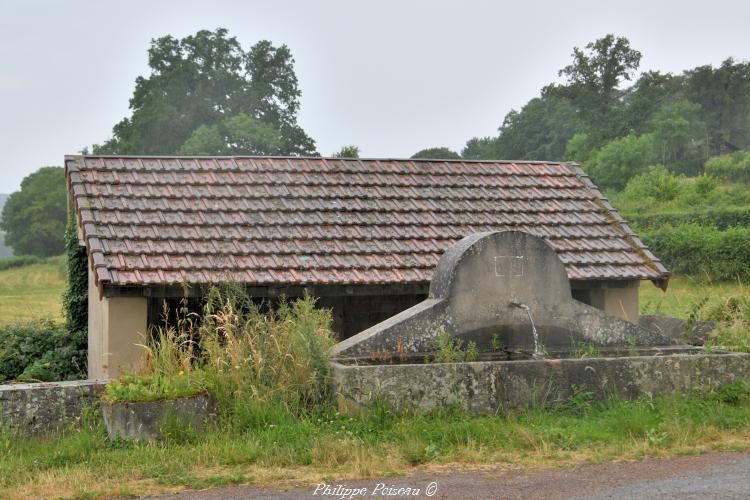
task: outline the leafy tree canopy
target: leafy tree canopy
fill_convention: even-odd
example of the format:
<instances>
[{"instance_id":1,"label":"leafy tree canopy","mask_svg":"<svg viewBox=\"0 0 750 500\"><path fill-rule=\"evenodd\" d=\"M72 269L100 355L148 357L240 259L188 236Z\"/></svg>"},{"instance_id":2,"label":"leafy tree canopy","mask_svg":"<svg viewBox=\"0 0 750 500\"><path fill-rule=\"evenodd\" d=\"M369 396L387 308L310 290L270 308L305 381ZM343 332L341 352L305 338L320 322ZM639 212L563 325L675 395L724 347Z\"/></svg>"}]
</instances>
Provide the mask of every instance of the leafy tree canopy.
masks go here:
<instances>
[{"instance_id":1,"label":"leafy tree canopy","mask_svg":"<svg viewBox=\"0 0 750 500\"><path fill-rule=\"evenodd\" d=\"M462 158L477 160L491 160L498 159L497 157L496 146L497 138L493 137L488 137L478 138L476 137L469 140L466 144L461 153Z\"/></svg>"},{"instance_id":2,"label":"leafy tree canopy","mask_svg":"<svg viewBox=\"0 0 750 500\"><path fill-rule=\"evenodd\" d=\"M731 152L739 149L750 150L750 62L737 63L731 58L727 58L718 69L709 65L701 66L685 72L685 98L700 105L703 112L703 119L709 132L711 150L721 153Z\"/></svg>"},{"instance_id":3,"label":"leafy tree canopy","mask_svg":"<svg viewBox=\"0 0 750 500\"><path fill-rule=\"evenodd\" d=\"M130 103L132 114L115 125L112 138L102 145L94 145L94 152L100 154L276 154L292 155L315 154L315 143L296 122L301 92L293 66L294 60L287 46L276 47L266 40L260 41L245 52L235 37L229 37L226 29L220 28L215 31L203 30L181 39L167 36L152 40L148 59L151 72L148 77L139 76Z\"/></svg>"},{"instance_id":4,"label":"leafy tree canopy","mask_svg":"<svg viewBox=\"0 0 750 500\"><path fill-rule=\"evenodd\" d=\"M507 114L501 127L495 148L497 158L506 159L551 160L559 160L563 157L566 144L581 128L575 109L567 99L554 96L545 96L532 99L518 112L513 110Z\"/></svg>"},{"instance_id":5,"label":"leafy tree canopy","mask_svg":"<svg viewBox=\"0 0 750 500\"><path fill-rule=\"evenodd\" d=\"M726 178L745 179L741 164L728 157L712 162L710 157L750 149L750 63L727 59L719 67L701 66L677 75L650 70L634 78L642 56L626 38L610 34L586 45L584 49L574 48L571 63L558 72L566 81L544 87L540 96L530 100L518 111L512 110L505 117L496 137L472 138L461 151L464 158L481 159L521 159L568 160L580 162L602 188L621 189L629 179L653 165L662 165L669 173L696 176L709 168ZM627 88L622 84L634 79L634 83Z\"/></svg>"},{"instance_id":6,"label":"leafy tree canopy","mask_svg":"<svg viewBox=\"0 0 750 500\"><path fill-rule=\"evenodd\" d=\"M597 183L603 188L622 190L630 179L637 174L647 171L648 167L658 163L659 155L655 134L645 134L640 136L630 134L621 138L611 141L592 155L591 159L584 164L584 168L588 171Z\"/></svg>"},{"instance_id":7,"label":"leafy tree canopy","mask_svg":"<svg viewBox=\"0 0 750 500\"><path fill-rule=\"evenodd\" d=\"M64 246L64 235L66 219L66 190L63 167L44 167L22 179L21 190L11 194L3 208L0 226L5 232L5 243L13 249L16 255L52 256L62 254Z\"/></svg>"},{"instance_id":8,"label":"leafy tree canopy","mask_svg":"<svg viewBox=\"0 0 750 500\"><path fill-rule=\"evenodd\" d=\"M410 157L413 159L460 159L461 157L457 152L453 151L446 147L435 147L421 150Z\"/></svg>"},{"instance_id":9,"label":"leafy tree canopy","mask_svg":"<svg viewBox=\"0 0 750 500\"><path fill-rule=\"evenodd\" d=\"M583 49L575 47L572 54L573 62L559 71L559 75L566 77L566 85L550 85L544 89L543 94L555 95L568 98L578 111L590 135L598 141L616 137L622 133L622 120L617 117L621 114L621 98L622 92L619 87L623 80L630 80L640 64L641 53L630 47L629 39L608 34L602 38L590 43Z\"/></svg>"},{"instance_id":10,"label":"leafy tree canopy","mask_svg":"<svg viewBox=\"0 0 750 500\"><path fill-rule=\"evenodd\" d=\"M358 146L352 145L348 145L342 147L339 151L333 154L333 158L360 158L360 150Z\"/></svg>"}]
</instances>

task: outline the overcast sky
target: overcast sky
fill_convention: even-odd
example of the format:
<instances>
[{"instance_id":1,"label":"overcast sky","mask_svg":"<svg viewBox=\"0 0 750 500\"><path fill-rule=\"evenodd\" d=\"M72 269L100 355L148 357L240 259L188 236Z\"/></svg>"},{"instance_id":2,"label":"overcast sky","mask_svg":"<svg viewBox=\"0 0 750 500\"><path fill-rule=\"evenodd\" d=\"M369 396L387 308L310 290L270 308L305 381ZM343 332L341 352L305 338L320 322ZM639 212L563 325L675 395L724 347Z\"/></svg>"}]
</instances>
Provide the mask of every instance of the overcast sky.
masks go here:
<instances>
[{"instance_id":1,"label":"overcast sky","mask_svg":"<svg viewBox=\"0 0 750 500\"><path fill-rule=\"evenodd\" d=\"M718 64L727 57L750 60L750 1L530 1L353 1L210 1L0 0L0 194L18 190L22 178L43 165L62 165L63 156L110 137L112 126L129 113L128 104L136 76L148 74L146 53L151 39L167 34L181 37L201 29L228 28L246 49L262 38L291 47L302 93L299 123L316 140L319 153L329 156L343 145L356 144L365 157L406 157L423 148L443 145L459 151L469 137L493 135L505 114L535 96L570 60L573 46L581 46L609 32L626 36L643 54L641 68L675 72L703 64Z\"/></svg>"}]
</instances>

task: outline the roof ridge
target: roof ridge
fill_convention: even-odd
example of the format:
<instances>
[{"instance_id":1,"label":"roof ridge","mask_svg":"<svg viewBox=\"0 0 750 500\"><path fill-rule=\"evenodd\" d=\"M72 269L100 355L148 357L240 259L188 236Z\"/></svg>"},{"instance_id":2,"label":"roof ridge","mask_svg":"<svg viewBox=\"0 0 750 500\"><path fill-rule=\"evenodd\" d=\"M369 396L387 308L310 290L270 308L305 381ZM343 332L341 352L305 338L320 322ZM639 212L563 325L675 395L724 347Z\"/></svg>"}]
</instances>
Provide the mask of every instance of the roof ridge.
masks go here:
<instances>
[{"instance_id":1,"label":"roof ridge","mask_svg":"<svg viewBox=\"0 0 750 500\"><path fill-rule=\"evenodd\" d=\"M546 164L561 165L570 163L564 161L542 160L522 160L443 158L415 158L393 157L374 157L346 158L327 156L318 156L270 155L156 155L84 154L65 155L65 161L92 158L101 158L152 159L251 159L308 160L343 161L387 161L431 163L437 162L460 163L491 163L514 164Z\"/></svg>"}]
</instances>

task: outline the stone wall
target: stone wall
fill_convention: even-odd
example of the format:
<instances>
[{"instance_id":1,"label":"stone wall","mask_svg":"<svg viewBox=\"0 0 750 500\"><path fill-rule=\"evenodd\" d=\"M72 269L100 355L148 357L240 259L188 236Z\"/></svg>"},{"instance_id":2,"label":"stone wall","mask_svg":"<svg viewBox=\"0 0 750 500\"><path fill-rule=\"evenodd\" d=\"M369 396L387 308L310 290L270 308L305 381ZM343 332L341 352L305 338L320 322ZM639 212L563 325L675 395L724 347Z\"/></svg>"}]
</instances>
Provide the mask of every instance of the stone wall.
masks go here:
<instances>
[{"instance_id":1,"label":"stone wall","mask_svg":"<svg viewBox=\"0 0 750 500\"><path fill-rule=\"evenodd\" d=\"M84 409L97 403L106 383L106 381L90 380L80 381L0 385L0 426L18 429L25 433L38 434L65 429L70 426L79 424Z\"/></svg>"},{"instance_id":2,"label":"stone wall","mask_svg":"<svg viewBox=\"0 0 750 500\"><path fill-rule=\"evenodd\" d=\"M455 404L475 413L493 413L499 410L548 404L570 397L575 390L591 392L593 399L603 400L613 393L628 399L676 394L705 393L738 377L750 382L750 354L742 353L723 354L644 356L619 358L557 359L522 361L492 361L488 362L374 365L350 365L334 362L334 387L340 411L356 411L381 401L401 410L433 411Z\"/></svg>"}]
</instances>

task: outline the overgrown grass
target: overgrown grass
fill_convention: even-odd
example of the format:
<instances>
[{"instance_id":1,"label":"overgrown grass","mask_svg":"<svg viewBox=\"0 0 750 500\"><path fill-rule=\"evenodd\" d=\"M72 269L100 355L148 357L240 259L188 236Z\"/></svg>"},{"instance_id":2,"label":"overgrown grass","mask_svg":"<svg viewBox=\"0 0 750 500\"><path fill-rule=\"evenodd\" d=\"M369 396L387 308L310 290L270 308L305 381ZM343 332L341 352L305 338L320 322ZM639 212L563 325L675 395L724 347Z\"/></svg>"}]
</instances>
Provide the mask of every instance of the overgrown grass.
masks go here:
<instances>
[{"instance_id":1,"label":"overgrown grass","mask_svg":"<svg viewBox=\"0 0 750 500\"><path fill-rule=\"evenodd\" d=\"M733 297L744 296L750 296L750 284L744 284L738 281L732 281L714 282L705 278L695 278L687 276L673 276L670 280L667 292L663 292L658 288L646 281L641 284L639 293L641 314L656 314L676 317L686 319L698 301L707 298L706 303L702 309L708 311Z\"/></svg>"},{"instance_id":2,"label":"overgrown grass","mask_svg":"<svg viewBox=\"0 0 750 500\"><path fill-rule=\"evenodd\" d=\"M144 347L146 356L141 370L107 386L106 397L111 400L151 400L199 393L208 390L215 392L221 407L228 414L237 413L249 402L268 401L280 404L289 411L298 412L327 400L329 393L329 353L334 344L330 310L315 308L315 299L307 295L291 303L282 299L275 310L258 306L246 295L243 286L229 284L209 289L201 316L188 312L186 299L176 314L176 321L168 322L151 335ZM164 318L173 316L165 309Z\"/></svg>"},{"instance_id":3,"label":"overgrown grass","mask_svg":"<svg viewBox=\"0 0 750 500\"><path fill-rule=\"evenodd\" d=\"M296 483L307 484L326 479L380 476L405 473L415 466L442 464L546 465L557 466L589 462L695 453L715 449L750 450L750 403L747 384L736 382L704 397L681 397L627 402L615 399L597 405L584 391L552 408L527 410L493 416L471 416L457 409L425 415L396 414L381 406L366 415L353 416L341 414L324 404L296 416L269 400L247 405L232 418L204 434L176 433L161 444L140 444L108 441L98 418L89 416L81 430L70 430L61 437L23 439L5 432L0 435L0 496L9 498L48 497L96 497L149 494L187 487L205 487L234 483L282 484Z\"/></svg>"},{"instance_id":4,"label":"overgrown grass","mask_svg":"<svg viewBox=\"0 0 750 500\"><path fill-rule=\"evenodd\" d=\"M57 322L62 322L62 312L61 297L65 287L64 258L61 256L44 259L40 262L23 266L0 270L0 324L6 324L21 320L50 318Z\"/></svg>"}]
</instances>

